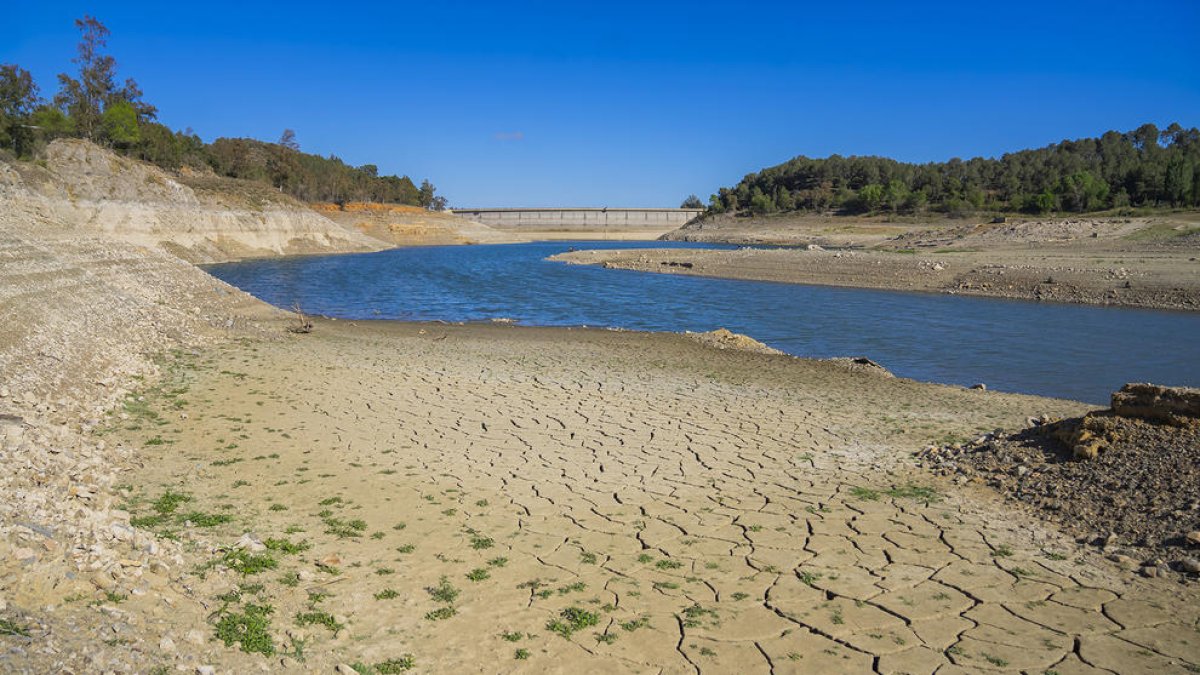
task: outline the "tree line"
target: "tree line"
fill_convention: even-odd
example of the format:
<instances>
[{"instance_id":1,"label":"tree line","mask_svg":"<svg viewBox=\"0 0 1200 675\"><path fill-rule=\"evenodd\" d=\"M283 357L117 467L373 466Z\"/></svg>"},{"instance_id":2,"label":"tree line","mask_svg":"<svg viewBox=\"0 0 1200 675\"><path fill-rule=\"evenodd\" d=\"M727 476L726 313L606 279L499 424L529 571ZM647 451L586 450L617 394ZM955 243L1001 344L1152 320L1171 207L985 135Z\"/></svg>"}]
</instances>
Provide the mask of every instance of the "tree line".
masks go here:
<instances>
[{"instance_id":1,"label":"tree line","mask_svg":"<svg viewBox=\"0 0 1200 675\"><path fill-rule=\"evenodd\" d=\"M245 138L219 138L207 144L190 130L175 131L157 121L157 108L144 100L142 91L132 77L119 84L116 59L105 51L110 31L98 19L86 15L74 23L82 33L73 62L78 72L57 75L58 91L47 101L29 72L14 64L0 64L0 148L22 159L34 156L56 138L82 138L104 146L122 155L144 160L173 171L186 167L211 170L221 176L263 182L304 201L365 201L417 205L436 210L446 209L446 202L427 179L418 188L408 176L379 175L377 165L350 166L334 155L326 157L302 152L293 130L285 130L277 143Z\"/></svg>"},{"instance_id":2,"label":"tree line","mask_svg":"<svg viewBox=\"0 0 1200 675\"><path fill-rule=\"evenodd\" d=\"M708 214L762 215L784 212L807 212L849 214L941 212L956 216L982 211L1042 214L1054 212L1088 212L1127 207L1188 208L1200 206L1200 130L1173 123L1164 130L1148 123L1128 132L1108 131L1099 137L1065 141L1037 149L1022 150L995 158L952 159L942 163L912 164L881 157L833 155L823 159L802 156L746 176L732 188L722 188L709 198Z\"/></svg>"}]
</instances>

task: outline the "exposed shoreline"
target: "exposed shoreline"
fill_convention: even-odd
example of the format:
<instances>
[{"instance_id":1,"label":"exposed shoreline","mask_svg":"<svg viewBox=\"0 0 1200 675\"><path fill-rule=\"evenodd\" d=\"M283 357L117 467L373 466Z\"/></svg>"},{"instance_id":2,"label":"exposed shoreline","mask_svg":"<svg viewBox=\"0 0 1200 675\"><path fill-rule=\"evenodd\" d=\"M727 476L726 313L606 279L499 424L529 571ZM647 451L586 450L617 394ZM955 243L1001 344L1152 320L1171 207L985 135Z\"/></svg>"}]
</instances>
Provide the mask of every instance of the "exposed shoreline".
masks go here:
<instances>
[{"instance_id":1,"label":"exposed shoreline","mask_svg":"<svg viewBox=\"0 0 1200 675\"><path fill-rule=\"evenodd\" d=\"M788 249L741 249L733 251L694 249L647 249L574 251L553 256L549 260L647 272L788 283L979 296L1024 300L1194 311L1200 310L1200 266L1191 255L1111 255L1101 258L1049 251L1005 253L970 251L914 254L879 251L843 251Z\"/></svg>"},{"instance_id":2,"label":"exposed shoreline","mask_svg":"<svg viewBox=\"0 0 1200 675\"><path fill-rule=\"evenodd\" d=\"M750 672L796 655L801 670L870 669L872 662L974 665L989 658L1036 669L1078 663L1071 635L1081 635L1084 659L1119 670L1144 662L1167 668L1195 660L1189 648L1166 650L1137 631L1149 620L1156 633L1184 631L1200 614L1193 584L1132 577L1088 547L974 484L938 480L915 467L912 454L933 440L966 439L995 427L1019 428L1028 414L1079 415L1089 405L904 380L828 362L749 351L738 341L701 343L693 336L612 330L317 319L312 335L287 334L288 317L260 317L258 338L234 335L160 360L157 371L81 442L105 440L114 478L105 488L137 538L109 543L126 560L53 584L33 580L56 555L38 550L36 563L4 564L0 593L13 617L39 622L35 640L54 639L62 664L85 658L120 664L152 654L150 665L229 670L303 667L291 652L301 643L305 667L326 670L346 663L380 663L410 655L421 670L458 673L486 663L501 672L547 667L684 672L729 661ZM271 605L272 658L213 641L213 609L237 613L250 605ZM245 576L223 561L237 541L255 555L271 556L277 568ZM146 520L168 492L187 496L187 517L216 525ZM548 627L571 607L596 614L600 622L561 637ZM1043 646L1033 652L989 639L993 613L1013 611L1003 630ZM459 594L449 605L428 593L443 577ZM295 618L316 608L338 626L302 625ZM257 549L270 539L309 547L297 553ZM33 651L14 663L17 668L50 664ZM1151 619L1131 618L1149 602L1161 607ZM101 645L116 624L123 641ZM443 621L426 618L448 606L455 611ZM30 412L31 435L46 427Z\"/></svg>"}]
</instances>

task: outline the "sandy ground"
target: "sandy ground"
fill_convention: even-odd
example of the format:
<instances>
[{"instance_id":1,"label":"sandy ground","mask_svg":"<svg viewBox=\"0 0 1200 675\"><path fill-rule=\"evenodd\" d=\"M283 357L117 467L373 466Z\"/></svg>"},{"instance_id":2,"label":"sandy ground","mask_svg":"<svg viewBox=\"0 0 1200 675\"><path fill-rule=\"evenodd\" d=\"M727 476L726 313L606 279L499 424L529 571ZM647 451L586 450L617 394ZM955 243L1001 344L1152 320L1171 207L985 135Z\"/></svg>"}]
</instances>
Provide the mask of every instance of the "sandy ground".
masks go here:
<instances>
[{"instance_id":1,"label":"sandy ground","mask_svg":"<svg viewBox=\"0 0 1200 675\"><path fill-rule=\"evenodd\" d=\"M948 673L984 670L1072 673L1194 672L1200 665L1200 586L1180 579L1141 579L973 486L942 482L913 468L912 453L931 441L964 439L997 427L1020 427L1028 414L1080 414L1081 404L911 382L789 357L712 349L685 337L595 330L319 322L314 333L179 354L159 385L112 419L104 438L137 451L124 476L128 510L147 527L179 541L184 557L168 571L138 570L139 587L111 589L124 600L89 609L68 600L61 611L96 612L87 629L114 641L132 633L160 641L141 664L188 670L207 663L230 673L277 669L329 672L338 664L365 672L658 672ZM233 646L215 641L215 626L225 625ZM271 655L238 652L239 639Z\"/></svg>"},{"instance_id":2,"label":"sandy ground","mask_svg":"<svg viewBox=\"0 0 1200 675\"><path fill-rule=\"evenodd\" d=\"M873 241L871 249L825 250L820 244L813 248L715 250L653 249L610 251L580 251L554 256L554 260L643 271L795 283L920 291L1063 302L1200 310L1200 228L1186 222L1122 221L1044 221L999 225L970 225L932 230L914 230Z\"/></svg>"}]
</instances>

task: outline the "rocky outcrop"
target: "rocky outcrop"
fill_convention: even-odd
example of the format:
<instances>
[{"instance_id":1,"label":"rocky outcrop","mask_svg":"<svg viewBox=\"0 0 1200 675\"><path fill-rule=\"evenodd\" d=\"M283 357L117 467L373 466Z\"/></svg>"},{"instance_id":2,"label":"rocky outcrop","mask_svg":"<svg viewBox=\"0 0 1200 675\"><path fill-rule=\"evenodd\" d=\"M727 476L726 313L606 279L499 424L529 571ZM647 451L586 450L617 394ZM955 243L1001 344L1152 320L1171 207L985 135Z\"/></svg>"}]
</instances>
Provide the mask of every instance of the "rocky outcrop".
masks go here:
<instances>
[{"instance_id":1,"label":"rocky outcrop","mask_svg":"<svg viewBox=\"0 0 1200 675\"><path fill-rule=\"evenodd\" d=\"M6 166L0 181L0 193L10 202L23 202L29 210L78 233L100 235L141 246L166 250L190 262L216 262L239 258L293 254L368 251L383 249L388 244L336 224L300 203L259 184L196 174L173 176L152 165L125 158L90 143L77 140L57 140L48 147L40 164L14 163Z\"/></svg>"},{"instance_id":2,"label":"rocky outcrop","mask_svg":"<svg viewBox=\"0 0 1200 675\"><path fill-rule=\"evenodd\" d=\"M1145 383L1129 383L1113 394L1111 400L1111 408L1115 414L1124 417L1133 417L1168 423L1177 423L1190 421L1200 421L1200 388L1168 387Z\"/></svg>"},{"instance_id":3,"label":"rocky outcrop","mask_svg":"<svg viewBox=\"0 0 1200 675\"><path fill-rule=\"evenodd\" d=\"M1113 407L1070 419L1030 418L1028 428L1011 434L1002 431L986 434L970 442L928 447L918 454L920 464L957 482L986 484L1006 496L1035 507L1080 537L1080 541L1098 544L1117 562L1139 568L1145 576L1158 576L1172 569L1189 574L1200 572L1200 566L1192 566L1200 532L1200 416L1195 416L1198 390L1129 383L1113 395Z\"/></svg>"}]
</instances>

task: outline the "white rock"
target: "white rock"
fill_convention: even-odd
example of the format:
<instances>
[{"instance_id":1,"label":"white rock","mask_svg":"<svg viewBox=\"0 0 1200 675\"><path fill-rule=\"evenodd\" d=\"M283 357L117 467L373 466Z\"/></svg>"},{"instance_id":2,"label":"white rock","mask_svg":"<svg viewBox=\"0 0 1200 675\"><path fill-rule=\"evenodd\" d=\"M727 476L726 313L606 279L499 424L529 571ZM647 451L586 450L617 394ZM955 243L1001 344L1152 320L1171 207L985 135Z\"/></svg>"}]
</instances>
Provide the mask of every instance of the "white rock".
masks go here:
<instances>
[{"instance_id":1,"label":"white rock","mask_svg":"<svg viewBox=\"0 0 1200 675\"><path fill-rule=\"evenodd\" d=\"M253 552L259 552L266 549L265 545L253 535L249 533L245 533L234 545L235 548L246 550Z\"/></svg>"}]
</instances>

